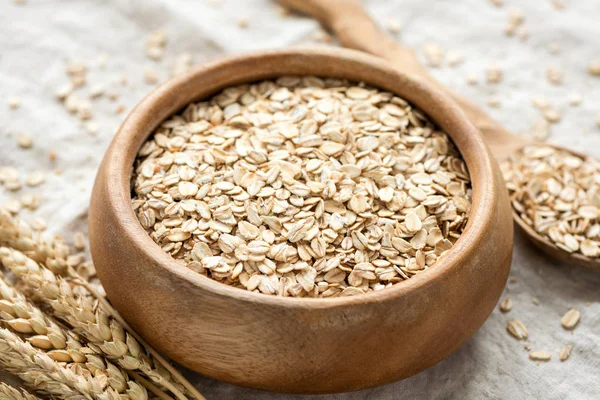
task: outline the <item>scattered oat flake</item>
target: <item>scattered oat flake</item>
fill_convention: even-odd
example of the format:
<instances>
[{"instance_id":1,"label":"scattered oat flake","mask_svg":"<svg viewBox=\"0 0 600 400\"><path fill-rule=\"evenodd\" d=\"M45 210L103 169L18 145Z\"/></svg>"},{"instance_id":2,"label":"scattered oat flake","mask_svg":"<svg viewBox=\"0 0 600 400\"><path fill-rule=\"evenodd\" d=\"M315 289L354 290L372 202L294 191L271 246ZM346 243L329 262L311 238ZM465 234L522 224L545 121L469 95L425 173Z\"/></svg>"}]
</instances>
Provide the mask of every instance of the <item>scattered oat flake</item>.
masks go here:
<instances>
[{"instance_id":1,"label":"scattered oat flake","mask_svg":"<svg viewBox=\"0 0 600 400\"><path fill-rule=\"evenodd\" d=\"M537 305L541 304L540 303L539 299L535 297L533 298L532 299L532 304Z\"/></svg>"},{"instance_id":2,"label":"scattered oat flake","mask_svg":"<svg viewBox=\"0 0 600 400\"><path fill-rule=\"evenodd\" d=\"M478 84L479 78L478 80L477 74L473 73L471 73L467 75L465 79L468 84L470 85L474 85Z\"/></svg>"},{"instance_id":3,"label":"scattered oat flake","mask_svg":"<svg viewBox=\"0 0 600 400\"><path fill-rule=\"evenodd\" d=\"M552 357L552 355L546 351L540 350L541 351L536 351L529 353L529 358L534 361L538 361L545 362L550 361Z\"/></svg>"},{"instance_id":4,"label":"scattered oat flake","mask_svg":"<svg viewBox=\"0 0 600 400\"><path fill-rule=\"evenodd\" d=\"M158 47L154 46L152 47L147 47L146 50L146 56L150 59L157 61L161 59L162 59L163 55L164 55L164 51L162 47Z\"/></svg>"},{"instance_id":5,"label":"scattered oat flake","mask_svg":"<svg viewBox=\"0 0 600 400\"><path fill-rule=\"evenodd\" d=\"M180 54L176 57L174 62L172 66L172 76L176 76L181 74L187 72L192 66L193 61L191 53L184 52Z\"/></svg>"},{"instance_id":6,"label":"scattered oat flake","mask_svg":"<svg viewBox=\"0 0 600 400\"><path fill-rule=\"evenodd\" d=\"M161 28L150 32L147 38L146 45L146 56L153 60L159 60L163 57L164 53L164 49L166 45L167 41L167 37L165 29Z\"/></svg>"},{"instance_id":7,"label":"scattered oat flake","mask_svg":"<svg viewBox=\"0 0 600 400\"><path fill-rule=\"evenodd\" d=\"M85 75L81 74L79 75L73 75L71 78L71 84L74 86L72 87L78 88L84 86L86 82L86 78Z\"/></svg>"},{"instance_id":8,"label":"scattered oat flake","mask_svg":"<svg viewBox=\"0 0 600 400\"><path fill-rule=\"evenodd\" d=\"M514 8L509 10L508 15L508 20L507 24L505 28L505 34L508 36L513 36L518 28L524 21L524 15L522 10L518 8Z\"/></svg>"},{"instance_id":9,"label":"scattered oat flake","mask_svg":"<svg viewBox=\"0 0 600 400\"><path fill-rule=\"evenodd\" d=\"M30 135L24 134L19 134L17 137L17 142L18 146L24 149L29 149L33 147L34 141L33 143L33 139Z\"/></svg>"},{"instance_id":10,"label":"scattered oat flake","mask_svg":"<svg viewBox=\"0 0 600 400\"><path fill-rule=\"evenodd\" d=\"M155 72L151 69L149 67L145 67L144 70L144 78L145 82L149 84L153 84L158 83L159 79Z\"/></svg>"},{"instance_id":11,"label":"scattered oat flake","mask_svg":"<svg viewBox=\"0 0 600 400\"><path fill-rule=\"evenodd\" d=\"M489 0L491 4L497 7L502 7L504 5L504 1L502 0Z\"/></svg>"},{"instance_id":12,"label":"scattered oat flake","mask_svg":"<svg viewBox=\"0 0 600 400\"><path fill-rule=\"evenodd\" d=\"M556 123L560 122L561 118L561 113L557 110L550 108L547 109L543 111L543 115L546 120L551 123Z\"/></svg>"},{"instance_id":13,"label":"scattered oat flake","mask_svg":"<svg viewBox=\"0 0 600 400\"><path fill-rule=\"evenodd\" d=\"M528 332L527 328L524 323L517 319L514 319L507 322L507 329L510 334L517 339L521 340L528 337Z\"/></svg>"},{"instance_id":14,"label":"scattered oat flake","mask_svg":"<svg viewBox=\"0 0 600 400\"><path fill-rule=\"evenodd\" d=\"M120 104L115 108L115 113L118 114L120 114L125 111L126 107L124 105Z\"/></svg>"},{"instance_id":15,"label":"scattered oat flake","mask_svg":"<svg viewBox=\"0 0 600 400\"><path fill-rule=\"evenodd\" d=\"M531 130L531 135L535 139L540 141L544 141L550 136L551 132L551 126L549 122L544 119L539 119L532 125Z\"/></svg>"},{"instance_id":16,"label":"scattered oat flake","mask_svg":"<svg viewBox=\"0 0 600 400\"><path fill-rule=\"evenodd\" d=\"M519 25L523 23L525 19L524 13L523 13L522 9L518 8L513 8L509 10L509 18L510 22L516 24L514 25Z\"/></svg>"},{"instance_id":17,"label":"scattered oat flake","mask_svg":"<svg viewBox=\"0 0 600 400\"><path fill-rule=\"evenodd\" d=\"M551 54L556 55L560 53L561 52L561 48L560 44L556 42L553 42L548 44L548 49Z\"/></svg>"},{"instance_id":18,"label":"scattered oat flake","mask_svg":"<svg viewBox=\"0 0 600 400\"><path fill-rule=\"evenodd\" d=\"M99 84L95 85L90 89L90 97L92 98L96 98L100 97L104 94L105 90L103 85Z\"/></svg>"},{"instance_id":19,"label":"scattered oat flake","mask_svg":"<svg viewBox=\"0 0 600 400\"><path fill-rule=\"evenodd\" d=\"M600 59L599 59L591 62L590 63L588 66L588 73L593 76L600 76Z\"/></svg>"},{"instance_id":20,"label":"scattered oat flake","mask_svg":"<svg viewBox=\"0 0 600 400\"><path fill-rule=\"evenodd\" d=\"M552 66L554 67L549 67L546 71L546 76L548 81L552 84L557 85L561 85L563 82L563 72L556 67Z\"/></svg>"},{"instance_id":21,"label":"scattered oat flake","mask_svg":"<svg viewBox=\"0 0 600 400\"><path fill-rule=\"evenodd\" d=\"M21 101L19 97L14 96L8 99L8 105L10 109L18 109L21 105Z\"/></svg>"},{"instance_id":22,"label":"scattered oat flake","mask_svg":"<svg viewBox=\"0 0 600 400\"><path fill-rule=\"evenodd\" d=\"M459 65L463 62L463 58L464 59L462 54L455 51L449 51L447 55L447 61L449 66L454 67L458 66Z\"/></svg>"},{"instance_id":23,"label":"scattered oat flake","mask_svg":"<svg viewBox=\"0 0 600 400\"><path fill-rule=\"evenodd\" d=\"M65 71L68 75L73 76L82 75L86 73L87 71L87 65L83 62L71 62L65 67Z\"/></svg>"},{"instance_id":24,"label":"scattered oat flake","mask_svg":"<svg viewBox=\"0 0 600 400\"><path fill-rule=\"evenodd\" d=\"M493 96L489 96L486 100L487 105L494 108L500 108L501 104L501 101L499 97L495 95L491 95Z\"/></svg>"},{"instance_id":25,"label":"scattered oat flake","mask_svg":"<svg viewBox=\"0 0 600 400\"><path fill-rule=\"evenodd\" d=\"M86 101L80 101L78 105L77 106L77 113L79 118L83 121L88 120L92 118L92 105L89 101L85 100Z\"/></svg>"},{"instance_id":26,"label":"scattered oat flake","mask_svg":"<svg viewBox=\"0 0 600 400\"><path fill-rule=\"evenodd\" d=\"M562 10L566 8L566 3L562 0L551 0L551 2L555 9L560 10Z\"/></svg>"},{"instance_id":27,"label":"scattered oat flake","mask_svg":"<svg viewBox=\"0 0 600 400\"><path fill-rule=\"evenodd\" d=\"M71 93L71 94L67 96L64 102L65 107L69 113L75 113L78 111L81 101L78 96L74 93Z\"/></svg>"},{"instance_id":28,"label":"scattered oat flake","mask_svg":"<svg viewBox=\"0 0 600 400\"><path fill-rule=\"evenodd\" d=\"M57 157L57 153L55 151L51 151L48 153L48 157L51 162L52 162L56 161Z\"/></svg>"},{"instance_id":29,"label":"scattered oat flake","mask_svg":"<svg viewBox=\"0 0 600 400\"><path fill-rule=\"evenodd\" d=\"M431 67L440 67L444 59L444 52L442 48L436 43L426 43L423 47L423 49L427 64Z\"/></svg>"},{"instance_id":30,"label":"scattered oat flake","mask_svg":"<svg viewBox=\"0 0 600 400\"><path fill-rule=\"evenodd\" d=\"M501 312L505 313L511 311L513 306L512 300L510 298L506 298L502 300L499 306Z\"/></svg>"},{"instance_id":31,"label":"scattered oat flake","mask_svg":"<svg viewBox=\"0 0 600 400\"><path fill-rule=\"evenodd\" d=\"M1 207L0 205L0 209L3 209L9 212L14 215L18 214L21 210L22 207L21 202L16 199L12 199L5 202Z\"/></svg>"},{"instance_id":32,"label":"scattered oat flake","mask_svg":"<svg viewBox=\"0 0 600 400\"><path fill-rule=\"evenodd\" d=\"M25 194L21 199L21 204L26 208L32 211L34 211L39 208L41 196L38 194Z\"/></svg>"},{"instance_id":33,"label":"scattered oat flake","mask_svg":"<svg viewBox=\"0 0 600 400\"><path fill-rule=\"evenodd\" d=\"M86 128L87 132L91 135L95 135L98 133L99 129L98 123L94 121L90 121L86 123Z\"/></svg>"},{"instance_id":34,"label":"scattered oat flake","mask_svg":"<svg viewBox=\"0 0 600 400\"><path fill-rule=\"evenodd\" d=\"M561 320L561 324L565 330L566 329L570 330L574 329L579 322L580 320L580 313L578 310L574 309L570 309L562 318Z\"/></svg>"},{"instance_id":35,"label":"scattered oat flake","mask_svg":"<svg viewBox=\"0 0 600 400\"><path fill-rule=\"evenodd\" d=\"M486 79L488 83L492 83L494 84L499 83L502 81L503 77L503 72L496 64L492 63L488 65L486 72Z\"/></svg>"},{"instance_id":36,"label":"scattered oat flake","mask_svg":"<svg viewBox=\"0 0 600 400\"><path fill-rule=\"evenodd\" d=\"M523 26L519 26L516 30L517 37L523 42L527 41L529 37L529 31L527 26L525 25L521 25Z\"/></svg>"},{"instance_id":37,"label":"scattered oat flake","mask_svg":"<svg viewBox=\"0 0 600 400\"><path fill-rule=\"evenodd\" d=\"M70 96L73 90L73 86L72 83L68 83L61 86L57 89L55 93L55 97L59 100L63 101L64 100L69 96Z\"/></svg>"},{"instance_id":38,"label":"scattered oat flake","mask_svg":"<svg viewBox=\"0 0 600 400\"><path fill-rule=\"evenodd\" d=\"M26 185L27 185L31 187L35 187L40 185L45 182L45 176L43 172L40 171L36 171L31 173L26 176L25 181Z\"/></svg>"},{"instance_id":39,"label":"scattered oat flake","mask_svg":"<svg viewBox=\"0 0 600 400\"><path fill-rule=\"evenodd\" d=\"M236 24L239 28L244 29L248 28L248 26L249 24L247 19L245 18L238 18L236 22Z\"/></svg>"},{"instance_id":40,"label":"scattered oat flake","mask_svg":"<svg viewBox=\"0 0 600 400\"><path fill-rule=\"evenodd\" d=\"M561 350L559 354L559 357L560 361L566 361L570 356L572 349L573 346L571 345L565 345Z\"/></svg>"},{"instance_id":41,"label":"scattered oat flake","mask_svg":"<svg viewBox=\"0 0 600 400\"><path fill-rule=\"evenodd\" d=\"M576 93L573 93L569 95L568 100L569 105L573 106L577 106L581 105L582 101L582 98L580 94Z\"/></svg>"},{"instance_id":42,"label":"scattered oat flake","mask_svg":"<svg viewBox=\"0 0 600 400\"><path fill-rule=\"evenodd\" d=\"M401 29L401 25L397 18L390 18L387 25L387 29L392 33L396 34L400 33Z\"/></svg>"},{"instance_id":43,"label":"scattered oat flake","mask_svg":"<svg viewBox=\"0 0 600 400\"><path fill-rule=\"evenodd\" d=\"M550 103L549 103L548 99L545 98L540 96L536 96L532 98L532 105L536 108L540 110L544 110L550 107Z\"/></svg>"}]
</instances>

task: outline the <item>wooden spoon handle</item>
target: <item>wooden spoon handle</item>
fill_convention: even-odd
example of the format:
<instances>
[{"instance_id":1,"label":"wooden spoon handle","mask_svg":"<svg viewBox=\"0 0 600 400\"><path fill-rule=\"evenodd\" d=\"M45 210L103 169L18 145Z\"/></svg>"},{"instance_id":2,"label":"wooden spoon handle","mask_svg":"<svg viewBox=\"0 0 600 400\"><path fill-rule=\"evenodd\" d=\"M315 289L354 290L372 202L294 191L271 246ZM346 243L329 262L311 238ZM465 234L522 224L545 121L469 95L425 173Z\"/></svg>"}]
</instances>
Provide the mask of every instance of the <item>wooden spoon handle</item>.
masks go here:
<instances>
[{"instance_id":1,"label":"wooden spoon handle","mask_svg":"<svg viewBox=\"0 0 600 400\"><path fill-rule=\"evenodd\" d=\"M398 43L389 35L381 30L366 12L359 0L279 0L282 4L298 11L310 15L329 28L343 46L367 52L385 59L389 61L399 69L406 73L424 80L449 95L458 103L469 119L480 131L496 159L501 160L506 158L509 154L525 144L525 140L518 136L512 134L505 129L497 122L490 118L481 108L439 83L422 65L414 51L408 47Z\"/></svg>"}]
</instances>

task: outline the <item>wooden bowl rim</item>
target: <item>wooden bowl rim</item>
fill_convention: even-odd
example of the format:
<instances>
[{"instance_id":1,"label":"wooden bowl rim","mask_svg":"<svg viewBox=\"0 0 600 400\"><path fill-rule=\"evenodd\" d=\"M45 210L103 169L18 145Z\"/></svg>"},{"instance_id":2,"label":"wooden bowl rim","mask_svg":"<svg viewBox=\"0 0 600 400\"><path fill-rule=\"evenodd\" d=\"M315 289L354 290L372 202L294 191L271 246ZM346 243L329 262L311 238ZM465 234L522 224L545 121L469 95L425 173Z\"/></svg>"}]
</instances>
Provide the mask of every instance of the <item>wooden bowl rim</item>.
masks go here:
<instances>
[{"instance_id":1,"label":"wooden bowl rim","mask_svg":"<svg viewBox=\"0 0 600 400\"><path fill-rule=\"evenodd\" d=\"M129 114L117 132L107 152L103 163L104 173L119 183L107 185L108 200L106 205L121 217L118 222L136 247L177 277L216 296L226 297L257 304L286 307L309 308L327 308L355 306L404 296L447 276L452 270L461 266L461 258L473 256L486 234L486 229L494 229L491 219L497 199L492 157L479 132L468 120L460 108L448 97L426 82L398 71L381 59L355 50L311 46L265 51L252 52L219 59L201 64L183 75L170 79L149 93ZM473 199L469 221L464 232L448 253L431 268L383 290L356 296L328 298L303 298L272 296L253 292L223 284L189 269L166 253L153 241L139 223L131 205L130 181L133 168L125 156L134 144L133 135L141 130L147 130L142 141L135 147L134 158L140 146L154 130L156 126L148 126L152 116L148 114L161 100L165 93L175 92L191 79L217 70L237 68L257 68L260 63L284 58L293 64L295 57L310 57L320 61L351 64L369 68L369 75L354 80L370 84L372 74L382 74L409 86L422 99L415 101L409 100L441 126L452 125L456 128L450 131L444 127L463 155L472 179ZM423 107L417 104L425 101L436 103L438 117L434 119L428 111L428 106ZM457 143L457 138L461 138L462 146ZM463 152L468 146L470 151Z\"/></svg>"}]
</instances>

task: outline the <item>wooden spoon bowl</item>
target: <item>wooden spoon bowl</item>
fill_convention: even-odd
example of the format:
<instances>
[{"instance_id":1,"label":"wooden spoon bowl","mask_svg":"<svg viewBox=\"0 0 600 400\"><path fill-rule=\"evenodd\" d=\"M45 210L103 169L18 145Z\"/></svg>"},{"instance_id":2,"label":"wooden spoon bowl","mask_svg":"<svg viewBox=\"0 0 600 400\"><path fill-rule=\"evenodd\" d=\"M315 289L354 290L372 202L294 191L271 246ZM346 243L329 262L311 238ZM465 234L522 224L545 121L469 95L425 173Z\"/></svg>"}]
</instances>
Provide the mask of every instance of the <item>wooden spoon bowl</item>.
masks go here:
<instances>
[{"instance_id":1,"label":"wooden spoon bowl","mask_svg":"<svg viewBox=\"0 0 600 400\"><path fill-rule=\"evenodd\" d=\"M205 64L160 86L141 102L125 120L107 152L99 171L93 192L89 220L92 255L100 278L110 300L128 322L156 348L182 365L210 377L249 387L285 392L316 393L351 391L387 383L413 375L439 362L465 343L484 322L492 311L505 285L512 257L513 228L510 205L499 169L479 134L460 109L441 92L398 71L380 59L354 51L330 49L294 49L239 56ZM322 299L285 298L250 292L222 284L188 269L159 248L139 224L131 205L130 182L133 162L141 145L161 122L191 102L208 97L225 87L284 75L312 75L360 81L395 93L422 109L450 135L463 155L472 177L473 201L469 222L463 234L450 251L429 269L388 289L360 296Z\"/></svg>"}]
</instances>

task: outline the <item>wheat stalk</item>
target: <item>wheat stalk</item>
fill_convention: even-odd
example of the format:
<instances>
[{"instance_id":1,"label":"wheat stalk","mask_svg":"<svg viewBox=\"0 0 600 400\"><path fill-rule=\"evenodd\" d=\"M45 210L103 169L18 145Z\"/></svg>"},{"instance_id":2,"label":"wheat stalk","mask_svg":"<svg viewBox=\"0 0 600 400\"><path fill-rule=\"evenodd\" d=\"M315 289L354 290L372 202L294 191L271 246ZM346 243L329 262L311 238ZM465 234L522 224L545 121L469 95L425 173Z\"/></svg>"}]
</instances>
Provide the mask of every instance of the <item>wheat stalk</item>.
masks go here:
<instances>
[{"instance_id":1,"label":"wheat stalk","mask_svg":"<svg viewBox=\"0 0 600 400\"><path fill-rule=\"evenodd\" d=\"M106 375L110 387L119 393L125 393L128 389L128 381L126 373L117 367L94 354L99 351L84 346L78 336L72 332L62 328L31 303L17 290L4 280L0 272L0 318L12 330L23 335L30 344L39 349L44 350L49 357L58 362L73 363L82 363L93 376ZM79 366L79 373L84 373Z\"/></svg>"},{"instance_id":2,"label":"wheat stalk","mask_svg":"<svg viewBox=\"0 0 600 400\"><path fill-rule=\"evenodd\" d=\"M154 366L151 358L145 353L143 348L135 338L126 331L121 323L106 313L100 306L101 302L92 295L88 290L81 286L72 287L69 281L58 277L50 270L41 266L22 252L3 246L0 250L0 259L3 265L13 272L23 283L35 290L41 301L50 306L55 316L64 321L88 340L92 344L96 345L107 358L115 361L126 370L139 371L149 378L169 391L179 399L187 399L180 385L172 381L172 377L165 371ZM199 394L194 397L202 398Z\"/></svg>"},{"instance_id":3,"label":"wheat stalk","mask_svg":"<svg viewBox=\"0 0 600 400\"><path fill-rule=\"evenodd\" d=\"M4 383L0 383L0 400L39 400L39 398L22 389L20 391Z\"/></svg>"}]
</instances>

